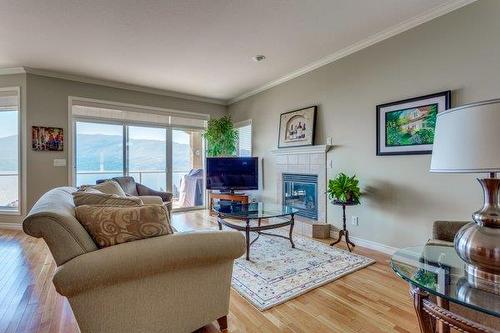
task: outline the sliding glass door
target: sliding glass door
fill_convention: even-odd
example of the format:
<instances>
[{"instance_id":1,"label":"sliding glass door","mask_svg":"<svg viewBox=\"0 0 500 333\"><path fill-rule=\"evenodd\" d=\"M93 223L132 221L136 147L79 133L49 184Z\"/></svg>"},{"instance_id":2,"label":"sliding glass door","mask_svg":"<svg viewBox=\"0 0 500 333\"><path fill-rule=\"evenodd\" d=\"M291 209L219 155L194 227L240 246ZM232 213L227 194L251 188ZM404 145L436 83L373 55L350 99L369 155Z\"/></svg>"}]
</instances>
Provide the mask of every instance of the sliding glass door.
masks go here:
<instances>
[{"instance_id":1,"label":"sliding glass door","mask_svg":"<svg viewBox=\"0 0 500 333\"><path fill-rule=\"evenodd\" d=\"M186 129L172 129L172 160L173 170L172 174L173 194L174 199L173 204L173 208L186 208L204 206L204 175L203 166L204 162L203 143L202 135L200 130Z\"/></svg>"},{"instance_id":2,"label":"sliding glass door","mask_svg":"<svg viewBox=\"0 0 500 333\"><path fill-rule=\"evenodd\" d=\"M76 154L75 158L76 170L76 186L94 184L98 179L108 179L114 177L125 175L124 152L124 130L122 125L96 122L77 121L75 125Z\"/></svg>"},{"instance_id":3,"label":"sliding glass door","mask_svg":"<svg viewBox=\"0 0 500 333\"><path fill-rule=\"evenodd\" d=\"M171 191L173 195L173 209L183 209L204 206L204 175L203 168L204 160L203 141L200 129L191 129L163 127L157 127L135 124L96 122L85 120L75 120L75 170L77 186L95 184L97 180L126 175L132 176L139 183L159 191Z\"/></svg>"},{"instance_id":4,"label":"sliding glass door","mask_svg":"<svg viewBox=\"0 0 500 333\"><path fill-rule=\"evenodd\" d=\"M135 126L127 126L128 134L128 175L132 176L138 182L156 190L163 191L167 191L167 132L166 128L162 128Z\"/></svg>"}]
</instances>

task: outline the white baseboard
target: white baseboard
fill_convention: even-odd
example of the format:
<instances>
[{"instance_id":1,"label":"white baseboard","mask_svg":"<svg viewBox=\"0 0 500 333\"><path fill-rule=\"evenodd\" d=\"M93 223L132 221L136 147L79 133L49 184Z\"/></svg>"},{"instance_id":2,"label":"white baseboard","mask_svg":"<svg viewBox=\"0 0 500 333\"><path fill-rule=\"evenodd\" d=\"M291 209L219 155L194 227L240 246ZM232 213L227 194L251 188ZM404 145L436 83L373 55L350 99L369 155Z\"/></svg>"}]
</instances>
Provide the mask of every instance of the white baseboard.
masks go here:
<instances>
[{"instance_id":1,"label":"white baseboard","mask_svg":"<svg viewBox=\"0 0 500 333\"><path fill-rule=\"evenodd\" d=\"M4 222L0 222L0 229L15 230L22 230L22 225L19 223L14 223L16 222L10 223Z\"/></svg>"},{"instance_id":2,"label":"white baseboard","mask_svg":"<svg viewBox=\"0 0 500 333\"><path fill-rule=\"evenodd\" d=\"M380 243L369 240L359 238L350 236L350 240L354 242L356 246L357 245L370 249L374 250L390 255L394 254L399 249L395 247L390 246ZM333 231L330 232L332 238L336 238L337 236L337 232Z\"/></svg>"}]
</instances>

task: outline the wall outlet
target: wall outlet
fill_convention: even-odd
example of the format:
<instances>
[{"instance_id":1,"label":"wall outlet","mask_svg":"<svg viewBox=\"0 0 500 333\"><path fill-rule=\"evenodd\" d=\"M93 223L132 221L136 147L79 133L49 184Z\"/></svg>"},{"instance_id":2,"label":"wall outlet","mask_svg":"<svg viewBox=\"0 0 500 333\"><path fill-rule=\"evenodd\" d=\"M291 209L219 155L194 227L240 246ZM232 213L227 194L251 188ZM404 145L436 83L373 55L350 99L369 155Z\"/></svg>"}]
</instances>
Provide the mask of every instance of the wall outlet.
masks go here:
<instances>
[{"instance_id":1,"label":"wall outlet","mask_svg":"<svg viewBox=\"0 0 500 333\"><path fill-rule=\"evenodd\" d=\"M359 217L355 216L352 216L351 219L351 224L355 226L359 226Z\"/></svg>"}]
</instances>

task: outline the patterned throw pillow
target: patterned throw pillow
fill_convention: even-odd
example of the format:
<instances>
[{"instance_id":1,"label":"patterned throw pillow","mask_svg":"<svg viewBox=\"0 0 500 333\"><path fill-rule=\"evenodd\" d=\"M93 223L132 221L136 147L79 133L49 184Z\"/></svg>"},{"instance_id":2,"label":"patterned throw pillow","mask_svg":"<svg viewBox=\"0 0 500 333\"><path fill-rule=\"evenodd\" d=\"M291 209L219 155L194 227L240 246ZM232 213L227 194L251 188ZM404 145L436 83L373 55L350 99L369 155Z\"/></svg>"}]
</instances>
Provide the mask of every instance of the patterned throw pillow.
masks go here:
<instances>
[{"instance_id":1,"label":"patterned throw pillow","mask_svg":"<svg viewBox=\"0 0 500 333\"><path fill-rule=\"evenodd\" d=\"M122 243L169 234L173 233L166 208L160 205L146 205L135 207L117 207L94 205L84 205L75 208L76 217L91 236L99 248L103 248Z\"/></svg>"},{"instance_id":2,"label":"patterned throw pillow","mask_svg":"<svg viewBox=\"0 0 500 333\"><path fill-rule=\"evenodd\" d=\"M94 189L87 189L84 191L78 191L73 193L73 200L76 207L84 205L92 205L115 206L139 206L143 205L143 201L139 198L135 197L120 197L115 194L106 194Z\"/></svg>"},{"instance_id":3,"label":"patterned throw pillow","mask_svg":"<svg viewBox=\"0 0 500 333\"><path fill-rule=\"evenodd\" d=\"M116 181L112 180L108 180L104 182L96 185L84 185L80 187L80 190L84 190L86 191L89 189L94 189L107 194L114 194L120 197L126 197L126 194L119 184Z\"/></svg>"}]
</instances>

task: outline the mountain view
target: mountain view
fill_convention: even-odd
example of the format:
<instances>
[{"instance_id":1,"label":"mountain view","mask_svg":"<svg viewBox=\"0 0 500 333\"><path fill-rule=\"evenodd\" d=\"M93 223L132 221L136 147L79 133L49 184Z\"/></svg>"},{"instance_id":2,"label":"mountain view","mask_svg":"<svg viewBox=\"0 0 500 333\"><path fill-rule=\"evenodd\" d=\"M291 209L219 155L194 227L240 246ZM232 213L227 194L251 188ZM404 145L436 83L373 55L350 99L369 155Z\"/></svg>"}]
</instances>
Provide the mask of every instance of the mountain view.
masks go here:
<instances>
[{"instance_id":1,"label":"mountain view","mask_svg":"<svg viewBox=\"0 0 500 333\"><path fill-rule=\"evenodd\" d=\"M0 171L17 171L18 167L17 150L18 135L9 136L0 138Z\"/></svg>"},{"instance_id":2,"label":"mountain view","mask_svg":"<svg viewBox=\"0 0 500 333\"><path fill-rule=\"evenodd\" d=\"M123 141L121 136L109 135L95 135L81 134L77 136L77 148L78 152L77 167L79 171L97 171L101 170L112 171L118 171L122 170L123 151L122 148ZM164 141L156 140L149 140L141 139L137 140L131 139L129 144L130 158L130 170L165 170L165 155L166 145ZM18 135L16 135L0 138L0 145L2 153L0 157L0 171L13 171L17 170L18 161L16 157ZM173 170L181 170L185 171L190 169L190 145L173 142Z\"/></svg>"},{"instance_id":3,"label":"mountain view","mask_svg":"<svg viewBox=\"0 0 500 333\"><path fill-rule=\"evenodd\" d=\"M77 136L77 148L78 154L77 165L78 171L97 171L101 170L112 171L117 171L122 170L123 150L122 148L123 140L121 136L113 135L97 135L81 134ZM164 171L166 163L165 158L166 145L165 141L140 139L130 139L129 148L129 167L131 171L140 170L157 170ZM189 144L181 144L173 141L173 170L190 170L190 148Z\"/></svg>"},{"instance_id":4,"label":"mountain view","mask_svg":"<svg viewBox=\"0 0 500 333\"><path fill-rule=\"evenodd\" d=\"M78 177L78 182L82 184L92 184L97 179L122 175L123 147L122 137L118 135L101 135L79 134L77 138L77 168L79 172L102 171L117 171L117 174L95 175L82 175ZM156 173L142 175L142 180L145 185L158 189L165 189L166 176L165 171L165 156L166 146L165 141L140 139L130 139L129 148L130 159L129 166L132 176L138 177L138 173L132 173L136 171L160 171ZM18 178L16 174L18 169L17 150L17 135L0 138L0 173L13 173L13 176L0 176L0 206L16 206L18 191ZM190 158L191 150L190 145L173 142L173 188L176 193L182 175L190 170Z\"/></svg>"}]
</instances>

